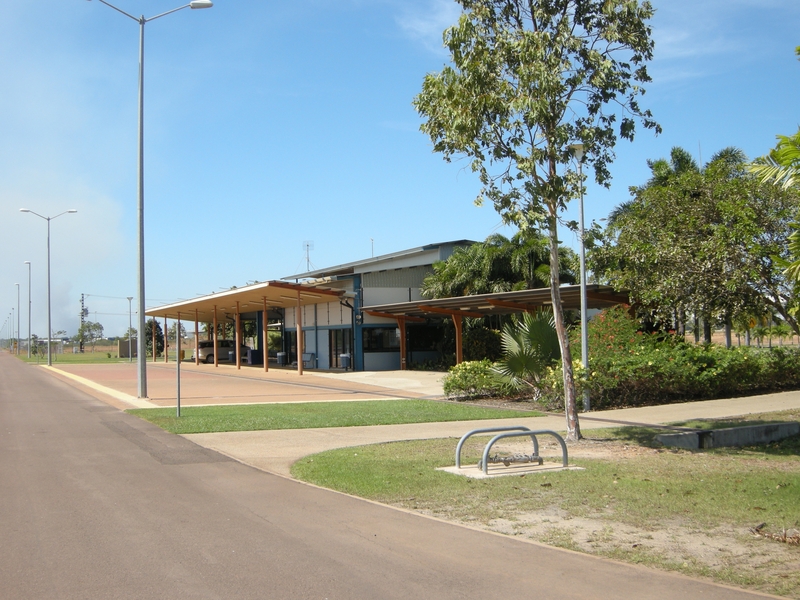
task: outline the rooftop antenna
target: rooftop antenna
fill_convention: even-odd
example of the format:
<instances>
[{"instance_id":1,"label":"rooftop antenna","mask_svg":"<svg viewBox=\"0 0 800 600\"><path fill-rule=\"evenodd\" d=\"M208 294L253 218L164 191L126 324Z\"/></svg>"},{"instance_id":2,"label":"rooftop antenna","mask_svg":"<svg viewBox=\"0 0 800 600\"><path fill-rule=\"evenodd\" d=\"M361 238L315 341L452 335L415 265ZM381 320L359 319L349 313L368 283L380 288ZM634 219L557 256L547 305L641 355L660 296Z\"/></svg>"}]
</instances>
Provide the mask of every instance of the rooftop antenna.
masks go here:
<instances>
[{"instance_id":1,"label":"rooftop antenna","mask_svg":"<svg viewBox=\"0 0 800 600\"><path fill-rule=\"evenodd\" d=\"M307 265L307 272L310 271L313 265L310 260L310 251L314 249L314 245L313 241L307 241L309 240L303 242L303 245L305 253L305 257Z\"/></svg>"},{"instance_id":2,"label":"rooftop antenna","mask_svg":"<svg viewBox=\"0 0 800 600\"><path fill-rule=\"evenodd\" d=\"M374 239L372 238L370 238L371 244L371 253L373 259L374 257Z\"/></svg>"}]
</instances>

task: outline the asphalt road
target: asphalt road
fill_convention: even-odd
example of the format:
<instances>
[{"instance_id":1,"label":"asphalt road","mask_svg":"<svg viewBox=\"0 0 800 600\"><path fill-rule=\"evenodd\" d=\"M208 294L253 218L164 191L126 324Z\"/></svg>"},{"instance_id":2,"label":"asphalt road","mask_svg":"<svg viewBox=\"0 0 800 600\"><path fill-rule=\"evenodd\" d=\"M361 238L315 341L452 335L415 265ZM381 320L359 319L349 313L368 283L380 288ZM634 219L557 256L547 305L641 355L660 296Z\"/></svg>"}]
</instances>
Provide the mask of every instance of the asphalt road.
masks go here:
<instances>
[{"instance_id":1,"label":"asphalt road","mask_svg":"<svg viewBox=\"0 0 800 600\"><path fill-rule=\"evenodd\" d=\"M753 598L757 595L673 575L607 561L455 526L309 486L248 467L126 414L3 352L0 356L0 596L5 600L28 599L206 598L211 599L338 599L591 598L726 599Z\"/></svg>"}]
</instances>

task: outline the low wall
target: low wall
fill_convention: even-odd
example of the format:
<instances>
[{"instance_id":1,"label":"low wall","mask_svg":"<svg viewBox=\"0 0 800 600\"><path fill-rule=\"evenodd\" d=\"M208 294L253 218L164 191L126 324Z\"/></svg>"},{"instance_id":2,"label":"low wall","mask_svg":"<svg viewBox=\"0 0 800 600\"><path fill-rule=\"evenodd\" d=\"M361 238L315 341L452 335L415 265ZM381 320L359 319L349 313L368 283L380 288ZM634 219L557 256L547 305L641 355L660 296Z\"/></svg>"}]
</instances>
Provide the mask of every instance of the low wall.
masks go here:
<instances>
[{"instance_id":1,"label":"low wall","mask_svg":"<svg viewBox=\"0 0 800 600\"><path fill-rule=\"evenodd\" d=\"M719 447L746 446L764 444L782 440L800 433L800 423L794 422L746 426L711 430L703 430L657 435L656 440L667 446L689 449L706 449Z\"/></svg>"}]
</instances>

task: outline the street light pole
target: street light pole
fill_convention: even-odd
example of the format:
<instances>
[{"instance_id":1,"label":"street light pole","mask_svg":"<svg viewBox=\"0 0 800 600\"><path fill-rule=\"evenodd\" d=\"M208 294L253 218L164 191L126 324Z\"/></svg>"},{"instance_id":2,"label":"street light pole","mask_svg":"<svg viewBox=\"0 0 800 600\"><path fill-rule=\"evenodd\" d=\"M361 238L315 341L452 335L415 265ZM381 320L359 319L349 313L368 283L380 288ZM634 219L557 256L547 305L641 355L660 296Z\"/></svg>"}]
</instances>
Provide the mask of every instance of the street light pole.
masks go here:
<instances>
[{"instance_id":1,"label":"street light pole","mask_svg":"<svg viewBox=\"0 0 800 600\"><path fill-rule=\"evenodd\" d=\"M24 261L24 264L28 265L28 306L28 358L31 358L31 261Z\"/></svg>"},{"instance_id":2,"label":"street light pole","mask_svg":"<svg viewBox=\"0 0 800 600\"><path fill-rule=\"evenodd\" d=\"M134 297L127 297L129 304L129 321L128 340L129 362L132 362L132 344L131 340L132 326L132 316L131 318L132 311L132 307L131 302ZM138 347L138 332L137 334L137 349Z\"/></svg>"},{"instance_id":3,"label":"street light pole","mask_svg":"<svg viewBox=\"0 0 800 600\"><path fill-rule=\"evenodd\" d=\"M145 330L145 272L144 249L144 27L146 23L186 8L197 9L211 8L214 3L210 0L194 0L190 3L149 18L142 16L136 17L124 11L105 0L98 0L102 3L133 20L139 23L140 28L139 59L138 120L138 268L137 272L138 294L138 324L137 347L138 387L138 398L147 398L146 349L146 341L143 334Z\"/></svg>"},{"instance_id":4,"label":"street light pole","mask_svg":"<svg viewBox=\"0 0 800 600\"><path fill-rule=\"evenodd\" d=\"M584 209L582 167L584 152L584 144L574 144L570 147L577 162L579 186L579 229L580 251L579 255L580 263L580 288L581 308L580 312L581 328L581 355L584 371L588 370L589 366L588 353L588 333L586 275L585 244ZM583 399L584 411L589 411L591 407L589 392L585 389Z\"/></svg>"},{"instance_id":5,"label":"street light pole","mask_svg":"<svg viewBox=\"0 0 800 600\"><path fill-rule=\"evenodd\" d=\"M18 300L17 305L17 324L16 347L16 355L18 356L20 352L19 350L20 338L20 284L16 282Z\"/></svg>"},{"instance_id":6,"label":"street light pole","mask_svg":"<svg viewBox=\"0 0 800 600\"><path fill-rule=\"evenodd\" d=\"M25 208L21 208L19 212L24 212L33 214L47 221L47 314L48 336L47 361L48 366L52 366L51 353L52 334L51 321L51 288L50 265L50 221L64 214L73 213L77 213L77 209L70 209L51 217L47 217Z\"/></svg>"}]
</instances>

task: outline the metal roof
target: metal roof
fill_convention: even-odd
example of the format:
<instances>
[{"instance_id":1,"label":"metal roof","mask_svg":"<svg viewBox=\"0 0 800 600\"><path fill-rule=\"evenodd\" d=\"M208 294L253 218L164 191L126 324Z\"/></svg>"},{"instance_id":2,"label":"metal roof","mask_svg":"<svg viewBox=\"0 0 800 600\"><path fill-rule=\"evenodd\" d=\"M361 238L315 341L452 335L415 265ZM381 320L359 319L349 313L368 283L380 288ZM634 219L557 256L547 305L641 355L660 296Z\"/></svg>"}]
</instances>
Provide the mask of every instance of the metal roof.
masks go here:
<instances>
[{"instance_id":1,"label":"metal roof","mask_svg":"<svg viewBox=\"0 0 800 600\"><path fill-rule=\"evenodd\" d=\"M146 316L175 319L194 320L201 322L213 322L216 308L217 317L221 318L226 314L235 314L237 310L241 313L263 311L265 301L268 309L294 307L301 305L308 305L331 302L336 300L344 295L344 291L280 281L268 281L175 303L145 310Z\"/></svg>"},{"instance_id":2,"label":"metal roof","mask_svg":"<svg viewBox=\"0 0 800 600\"><path fill-rule=\"evenodd\" d=\"M312 279L353 274L356 270L371 264L376 264L391 260L415 255L448 246L467 246L477 243L471 240L458 240L446 242L430 244L379 256L307 272L283 277L282 280Z\"/></svg>"},{"instance_id":3,"label":"metal roof","mask_svg":"<svg viewBox=\"0 0 800 600\"><path fill-rule=\"evenodd\" d=\"M552 304L549 288L539 288L518 291L428 300L421 300L391 304L367 306L362 309L370 313L382 313L382 316L396 316L427 317L447 311L457 314L462 313L466 316L475 316L467 313L479 313L483 315L518 313ZM618 292L611 286L592 284L587 286L587 308L605 308L616 305L629 303L629 296L627 292ZM562 306L566 309L580 309L580 285L570 285L560 287Z\"/></svg>"}]
</instances>

